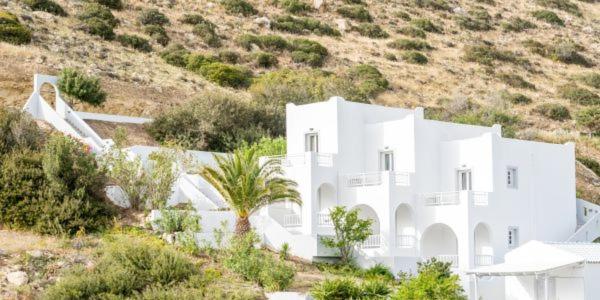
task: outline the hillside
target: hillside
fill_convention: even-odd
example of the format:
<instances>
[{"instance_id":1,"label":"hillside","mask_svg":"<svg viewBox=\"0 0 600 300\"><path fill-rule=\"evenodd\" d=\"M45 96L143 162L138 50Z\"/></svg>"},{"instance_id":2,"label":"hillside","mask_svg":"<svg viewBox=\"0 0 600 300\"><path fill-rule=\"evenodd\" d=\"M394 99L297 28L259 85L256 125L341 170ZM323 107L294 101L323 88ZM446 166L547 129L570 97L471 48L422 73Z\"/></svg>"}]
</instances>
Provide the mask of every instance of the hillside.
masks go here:
<instances>
[{"instance_id":1,"label":"hillside","mask_svg":"<svg viewBox=\"0 0 600 300\"><path fill-rule=\"evenodd\" d=\"M359 63L374 65L389 80L389 88L370 99L372 103L405 107L425 106L431 118L446 114L467 113L479 107L499 109L517 118L513 122L516 137L554 142L576 141L578 156L600 162L600 140L579 135L584 130L574 122L578 111L600 102L600 5L597 1L547 0L483 0L477 1L429 0L377 1L349 1L324 0L324 8L308 10L297 1L249 0L256 11L246 14L229 12L221 1L148 1L126 0L122 9L111 11L119 22L115 34L136 34L150 40L152 51L144 52L125 47L116 40L107 40L85 33L78 18L86 2L56 0L69 16L59 16L35 10L19 1L0 0L0 8L18 16L20 22L31 29L33 36L30 44L18 46L0 42L0 104L18 107L24 104L31 90L32 74L36 72L56 74L65 67L74 67L100 77L109 98L102 107L85 107L84 110L154 117L167 108L186 102L202 91L225 89L209 81L201 74L168 64L158 54L166 48L145 33L139 18L147 9L157 9L170 20L164 27L172 45L180 44L191 51L211 55L233 51L240 55L236 64L248 68L254 76L284 68L301 69L310 68L294 59L289 51L273 51L278 62L276 67L258 67L254 57L257 47L243 48L238 41L242 34L276 34L286 39L305 38L318 42L327 49L328 55L320 68L340 75ZM277 18L291 14L299 18L314 18L341 34L294 34L284 30ZM600 179L590 169L578 164L578 190L580 196L600 202ZM199 14L209 23L219 42L214 44L205 31L193 30L196 26L182 23L183 14ZM427 62L420 61L412 51L417 51L427 58ZM234 91L245 97L248 93L243 87ZM550 111L546 103L563 105ZM373 24L378 25L385 33L378 32ZM550 18L548 12L554 12L557 18ZM520 94L526 98L509 97Z\"/></svg>"}]
</instances>

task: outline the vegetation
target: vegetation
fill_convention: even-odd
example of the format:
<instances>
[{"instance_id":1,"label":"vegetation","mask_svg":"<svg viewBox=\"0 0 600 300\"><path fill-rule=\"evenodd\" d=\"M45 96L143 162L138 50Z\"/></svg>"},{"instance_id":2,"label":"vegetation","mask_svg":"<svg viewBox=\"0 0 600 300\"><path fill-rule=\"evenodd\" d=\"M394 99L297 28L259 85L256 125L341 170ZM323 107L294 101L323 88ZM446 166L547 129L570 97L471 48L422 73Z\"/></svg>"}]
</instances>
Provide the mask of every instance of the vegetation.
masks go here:
<instances>
[{"instance_id":1,"label":"vegetation","mask_svg":"<svg viewBox=\"0 0 600 300\"><path fill-rule=\"evenodd\" d=\"M122 0L92 0L92 1L105 6L109 8L119 10L123 8L123 4Z\"/></svg>"},{"instance_id":2,"label":"vegetation","mask_svg":"<svg viewBox=\"0 0 600 300\"><path fill-rule=\"evenodd\" d=\"M221 0L221 4L228 13L233 14L239 14L244 16L248 16L257 14L258 12L250 3L244 0Z\"/></svg>"},{"instance_id":3,"label":"vegetation","mask_svg":"<svg viewBox=\"0 0 600 300\"><path fill-rule=\"evenodd\" d=\"M231 50L222 50L217 53L216 58L218 60L222 62L233 64L235 64L239 62L241 58L239 54L235 51Z\"/></svg>"},{"instance_id":4,"label":"vegetation","mask_svg":"<svg viewBox=\"0 0 600 300\"><path fill-rule=\"evenodd\" d=\"M200 216L194 213L190 210L183 209L183 210L169 208L164 210L164 208L160 210L160 215L159 219L154 221L154 224L157 228L159 232L163 233L164 239L172 243L182 250L191 254L199 254L200 249L197 244L195 234L201 230L200 223Z\"/></svg>"},{"instance_id":5,"label":"vegetation","mask_svg":"<svg viewBox=\"0 0 600 300\"><path fill-rule=\"evenodd\" d=\"M60 72L58 82L58 87L61 92L83 103L92 104L90 105L97 106L102 105L106 99L106 94L102 89L98 78L91 76L87 76L77 69L65 68Z\"/></svg>"},{"instance_id":6,"label":"vegetation","mask_svg":"<svg viewBox=\"0 0 600 300\"><path fill-rule=\"evenodd\" d=\"M504 51L496 49L493 45L485 44L480 44L476 45L469 45L464 48L464 60L490 66L496 61L509 62L514 63L518 63L523 62L522 59L518 58L515 54L509 51Z\"/></svg>"},{"instance_id":7,"label":"vegetation","mask_svg":"<svg viewBox=\"0 0 600 300\"><path fill-rule=\"evenodd\" d=\"M336 36L340 36L340 32L328 25L317 20L317 19L306 17L294 17L290 15L285 16L279 16L274 18L271 25L273 29L287 32L295 34L307 34L312 33L318 35Z\"/></svg>"},{"instance_id":8,"label":"vegetation","mask_svg":"<svg viewBox=\"0 0 600 300\"><path fill-rule=\"evenodd\" d=\"M158 10L159 9L146 9L141 12L138 18L139 23L143 25L157 25L162 26L170 24L170 22L166 15Z\"/></svg>"},{"instance_id":9,"label":"vegetation","mask_svg":"<svg viewBox=\"0 0 600 300\"><path fill-rule=\"evenodd\" d=\"M510 17L507 21L502 23L501 26L505 32L521 32L527 29L531 29L536 28L535 24L532 23L519 17Z\"/></svg>"},{"instance_id":10,"label":"vegetation","mask_svg":"<svg viewBox=\"0 0 600 300\"><path fill-rule=\"evenodd\" d=\"M356 281L349 278L335 278L333 279L326 279L313 287L310 292L311 296L318 300L337 299L386 299L391 294L391 290L387 283L379 280L374 280L366 281L359 285Z\"/></svg>"},{"instance_id":11,"label":"vegetation","mask_svg":"<svg viewBox=\"0 0 600 300\"><path fill-rule=\"evenodd\" d=\"M406 27L401 27L397 29L397 32L401 34L415 38L420 38L424 39L426 36L426 34L424 30L417 28L413 26L404 26Z\"/></svg>"},{"instance_id":12,"label":"vegetation","mask_svg":"<svg viewBox=\"0 0 600 300\"><path fill-rule=\"evenodd\" d=\"M402 59L408 63L417 64L423 65L428 63L428 58L424 55L418 51L410 50L411 51L406 51L402 53Z\"/></svg>"},{"instance_id":13,"label":"vegetation","mask_svg":"<svg viewBox=\"0 0 600 300\"><path fill-rule=\"evenodd\" d=\"M577 124L582 127L588 130L591 135L597 134L596 135L600 133L600 106L595 106L593 107L586 108L579 111L576 117Z\"/></svg>"},{"instance_id":14,"label":"vegetation","mask_svg":"<svg viewBox=\"0 0 600 300\"><path fill-rule=\"evenodd\" d=\"M235 231L237 235L244 235L250 231L249 215L266 205L287 200L293 202L300 203L300 195L295 189L296 183L287 179L283 178L283 172L280 165L280 161L272 159L262 164L259 163L257 152L254 148L235 150L232 156L214 156L218 168L206 166L201 170L201 176L216 188L237 216Z\"/></svg>"},{"instance_id":15,"label":"vegetation","mask_svg":"<svg viewBox=\"0 0 600 300\"><path fill-rule=\"evenodd\" d=\"M180 44L173 44L168 46L165 50L160 53L161 58L169 64L180 67L186 67L189 54L190 56L190 51L186 49Z\"/></svg>"},{"instance_id":16,"label":"vegetation","mask_svg":"<svg viewBox=\"0 0 600 300\"><path fill-rule=\"evenodd\" d=\"M382 29L379 25L370 23L362 23L358 25L353 27L353 30L357 31L360 35L372 38L380 39L389 37L389 34Z\"/></svg>"},{"instance_id":17,"label":"vegetation","mask_svg":"<svg viewBox=\"0 0 600 300\"><path fill-rule=\"evenodd\" d=\"M559 121L563 121L571 118L570 112L569 112L568 108L560 104L554 103L544 103L537 106L534 110L534 112L553 120Z\"/></svg>"},{"instance_id":18,"label":"vegetation","mask_svg":"<svg viewBox=\"0 0 600 300\"><path fill-rule=\"evenodd\" d=\"M348 73L348 77L352 84L354 86L359 97L363 99L371 99L380 93L388 89L389 87L389 83L382 73L374 66L366 64L358 64L349 69Z\"/></svg>"},{"instance_id":19,"label":"vegetation","mask_svg":"<svg viewBox=\"0 0 600 300\"><path fill-rule=\"evenodd\" d=\"M412 0L412 3L416 6L422 8L429 8L437 10L446 11L450 10L450 5L444 0Z\"/></svg>"},{"instance_id":20,"label":"vegetation","mask_svg":"<svg viewBox=\"0 0 600 300\"><path fill-rule=\"evenodd\" d=\"M510 93L506 91L502 91L500 94L501 99L506 101L512 104L529 104L532 102L531 98L519 93Z\"/></svg>"},{"instance_id":21,"label":"vegetation","mask_svg":"<svg viewBox=\"0 0 600 300\"><path fill-rule=\"evenodd\" d=\"M203 42L207 45L211 47L216 48L221 46L221 39L219 35L215 31L216 26L209 22L204 22L194 26L193 32L196 36L200 37Z\"/></svg>"},{"instance_id":22,"label":"vegetation","mask_svg":"<svg viewBox=\"0 0 600 300\"><path fill-rule=\"evenodd\" d=\"M32 35L31 31L25 26L20 23L15 15L11 13L6 11L0 10L0 42L6 42L11 44L18 45L26 44L30 43Z\"/></svg>"},{"instance_id":23,"label":"vegetation","mask_svg":"<svg viewBox=\"0 0 600 300\"><path fill-rule=\"evenodd\" d=\"M503 135L506 137L513 137L515 133L515 127L519 124L520 120L517 115L511 114L497 108L475 108L471 106L471 108L454 114L449 118L450 121L458 123L475 125L486 126L491 126L495 124L501 124L503 127Z\"/></svg>"},{"instance_id":24,"label":"vegetation","mask_svg":"<svg viewBox=\"0 0 600 300\"><path fill-rule=\"evenodd\" d=\"M3 156L15 151L26 150L37 150L41 149L44 140L44 136L34 121L27 115L19 111L0 107L0 161Z\"/></svg>"},{"instance_id":25,"label":"vegetation","mask_svg":"<svg viewBox=\"0 0 600 300\"><path fill-rule=\"evenodd\" d=\"M456 21L459 26L464 29L478 31L484 31L492 29L491 17L486 10L482 7L477 7L469 11L467 15L459 15L456 17Z\"/></svg>"},{"instance_id":26,"label":"vegetation","mask_svg":"<svg viewBox=\"0 0 600 300\"><path fill-rule=\"evenodd\" d=\"M292 62L306 64L312 67L317 67L322 65L328 55L327 49L318 42L306 39L295 39L291 41L291 48L294 50L291 52Z\"/></svg>"},{"instance_id":27,"label":"vegetation","mask_svg":"<svg viewBox=\"0 0 600 300\"><path fill-rule=\"evenodd\" d=\"M170 38L167 33L164 27L163 27L159 25L149 25L144 27L144 33L148 35L153 39L159 44L163 46L167 46L170 42Z\"/></svg>"},{"instance_id":28,"label":"vegetation","mask_svg":"<svg viewBox=\"0 0 600 300\"><path fill-rule=\"evenodd\" d=\"M563 26L565 25L563 20L555 13L551 11L547 10L537 10L533 12L532 11L532 16L537 19L553 25Z\"/></svg>"},{"instance_id":29,"label":"vegetation","mask_svg":"<svg viewBox=\"0 0 600 300\"><path fill-rule=\"evenodd\" d=\"M588 73L578 76L577 78L580 82L588 86L598 89L600 89L600 73Z\"/></svg>"},{"instance_id":30,"label":"vegetation","mask_svg":"<svg viewBox=\"0 0 600 300\"><path fill-rule=\"evenodd\" d=\"M422 263L418 263L418 274L415 276L404 274L399 288L396 294L392 295L392 299L413 299L417 300L434 299L442 299L455 300L466 299L464 292L459 283L459 277L450 271L450 263L440 262L432 259Z\"/></svg>"},{"instance_id":31,"label":"vegetation","mask_svg":"<svg viewBox=\"0 0 600 300\"><path fill-rule=\"evenodd\" d=\"M545 7L558 9L561 10L568 12L577 16L581 16L581 13L578 6L574 3L569 0L536 0L537 4L538 4Z\"/></svg>"},{"instance_id":32,"label":"vegetation","mask_svg":"<svg viewBox=\"0 0 600 300\"><path fill-rule=\"evenodd\" d=\"M505 83L512 87L524 89L529 89L534 90L536 89L535 85L532 84L524 79L519 75L511 73L502 73L497 75L498 78Z\"/></svg>"},{"instance_id":33,"label":"vegetation","mask_svg":"<svg viewBox=\"0 0 600 300\"><path fill-rule=\"evenodd\" d=\"M600 96L597 94L587 89L578 86L574 84L567 84L559 87L557 91L560 96L561 97L568 100L581 105L600 105Z\"/></svg>"},{"instance_id":34,"label":"vegetation","mask_svg":"<svg viewBox=\"0 0 600 300\"><path fill-rule=\"evenodd\" d=\"M587 157L579 157L576 159L580 162L595 173L598 176L600 176L600 163L597 161L591 158Z\"/></svg>"},{"instance_id":35,"label":"vegetation","mask_svg":"<svg viewBox=\"0 0 600 300\"><path fill-rule=\"evenodd\" d=\"M50 13L59 16L67 16L66 12L60 5L55 2L51 0L23 0L23 3L28 6L31 10L36 11L42 11Z\"/></svg>"},{"instance_id":36,"label":"vegetation","mask_svg":"<svg viewBox=\"0 0 600 300\"><path fill-rule=\"evenodd\" d=\"M275 0L278 4L279 6L283 7L286 12L293 14L301 14L309 12L313 10L312 6L302 0Z\"/></svg>"},{"instance_id":37,"label":"vegetation","mask_svg":"<svg viewBox=\"0 0 600 300\"><path fill-rule=\"evenodd\" d=\"M135 49L142 52L150 52L152 51L152 47L150 45L148 40L139 36L135 35L132 35L125 34L121 35L117 35L117 41L119 41L123 46Z\"/></svg>"},{"instance_id":38,"label":"vegetation","mask_svg":"<svg viewBox=\"0 0 600 300\"><path fill-rule=\"evenodd\" d=\"M208 80L218 84L219 85L227 87L239 88L246 87L250 84L250 80L252 76L251 72L245 68L227 64L218 62L214 62L203 65L199 70L199 73Z\"/></svg>"},{"instance_id":39,"label":"vegetation","mask_svg":"<svg viewBox=\"0 0 600 300\"><path fill-rule=\"evenodd\" d=\"M344 5L346 6L342 6L337 9L337 13L343 16L344 17L355 20L361 22L370 22L372 21L372 17L367 9L362 5Z\"/></svg>"},{"instance_id":40,"label":"vegetation","mask_svg":"<svg viewBox=\"0 0 600 300\"><path fill-rule=\"evenodd\" d=\"M259 52L255 54L256 65L259 67L266 68L270 68L275 66L278 64L278 60L276 56L271 53L265 52Z\"/></svg>"},{"instance_id":41,"label":"vegetation","mask_svg":"<svg viewBox=\"0 0 600 300\"><path fill-rule=\"evenodd\" d=\"M587 67L594 65L578 52L583 48L570 40L560 39L561 40L556 40L550 45L545 45L537 41L529 39L523 42L524 46L534 53L553 60L568 64L575 64Z\"/></svg>"},{"instance_id":42,"label":"vegetation","mask_svg":"<svg viewBox=\"0 0 600 300\"><path fill-rule=\"evenodd\" d=\"M248 34L243 34L237 38L236 43L247 50L251 50L253 45L257 45L260 49L268 51L283 51L290 48L288 41L284 38L278 35L260 35L260 36Z\"/></svg>"},{"instance_id":43,"label":"vegetation","mask_svg":"<svg viewBox=\"0 0 600 300\"><path fill-rule=\"evenodd\" d=\"M387 46L394 49L409 50L428 50L433 48L424 40L416 39L397 39L387 44Z\"/></svg>"},{"instance_id":44,"label":"vegetation","mask_svg":"<svg viewBox=\"0 0 600 300\"><path fill-rule=\"evenodd\" d=\"M439 33L441 31L431 20L423 18L417 18L419 19L414 19L410 21L410 24L416 28L427 32Z\"/></svg>"},{"instance_id":45,"label":"vegetation","mask_svg":"<svg viewBox=\"0 0 600 300\"><path fill-rule=\"evenodd\" d=\"M92 35L96 35L107 40L112 40L115 36L113 29L120 23L107 7L97 3L89 2L84 5L82 10L77 17L82 23L83 30Z\"/></svg>"},{"instance_id":46,"label":"vegetation","mask_svg":"<svg viewBox=\"0 0 600 300\"><path fill-rule=\"evenodd\" d=\"M358 215L359 210L353 209L348 211L345 207L337 206L329 210L329 213L334 227L335 235L334 237L322 237L321 242L327 247L339 250L340 259L343 264L347 264L351 262L353 258L353 251L354 247L363 242L371 235L371 227L373 220L369 219L360 219Z\"/></svg>"}]
</instances>

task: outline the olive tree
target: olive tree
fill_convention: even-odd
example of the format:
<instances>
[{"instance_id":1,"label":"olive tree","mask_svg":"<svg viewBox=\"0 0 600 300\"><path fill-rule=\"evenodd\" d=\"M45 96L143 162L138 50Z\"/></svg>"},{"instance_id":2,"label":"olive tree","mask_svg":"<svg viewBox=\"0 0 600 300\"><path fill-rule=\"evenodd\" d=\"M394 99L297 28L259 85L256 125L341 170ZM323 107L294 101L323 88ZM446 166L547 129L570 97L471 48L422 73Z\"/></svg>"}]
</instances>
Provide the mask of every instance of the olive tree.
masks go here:
<instances>
[{"instance_id":1,"label":"olive tree","mask_svg":"<svg viewBox=\"0 0 600 300\"><path fill-rule=\"evenodd\" d=\"M370 219L363 219L359 218L357 209L348 210L342 206L336 206L330 210L330 216L334 227L335 235L334 237L326 237L322 238L322 242L326 247L338 249L342 263L347 264L352 260L354 247L363 242L368 238L371 233L371 226L373 221Z\"/></svg>"}]
</instances>

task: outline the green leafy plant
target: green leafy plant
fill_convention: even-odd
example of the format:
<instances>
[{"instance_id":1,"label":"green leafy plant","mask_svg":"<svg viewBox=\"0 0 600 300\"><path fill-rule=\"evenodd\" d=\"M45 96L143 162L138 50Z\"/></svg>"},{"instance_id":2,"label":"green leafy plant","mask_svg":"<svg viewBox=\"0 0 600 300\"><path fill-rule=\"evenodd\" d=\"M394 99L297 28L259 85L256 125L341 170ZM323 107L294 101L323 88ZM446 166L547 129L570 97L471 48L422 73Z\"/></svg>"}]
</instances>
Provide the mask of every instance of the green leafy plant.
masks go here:
<instances>
[{"instance_id":1,"label":"green leafy plant","mask_svg":"<svg viewBox=\"0 0 600 300\"><path fill-rule=\"evenodd\" d=\"M305 2L301 0L278 0L278 5L282 7L287 12L293 14L301 14L309 12L313 10L312 6Z\"/></svg>"},{"instance_id":2,"label":"green leafy plant","mask_svg":"<svg viewBox=\"0 0 600 300\"><path fill-rule=\"evenodd\" d=\"M449 4L444 0L413 0L412 3L416 6L422 8L429 8L437 10L448 11L450 8Z\"/></svg>"},{"instance_id":3,"label":"green leafy plant","mask_svg":"<svg viewBox=\"0 0 600 300\"><path fill-rule=\"evenodd\" d=\"M293 50L291 54L292 60L296 63L301 63L306 64L310 66L315 67L321 66L324 62L329 53L326 48L319 43L318 42L306 39L295 39L291 41L291 46L290 46Z\"/></svg>"},{"instance_id":4,"label":"green leafy plant","mask_svg":"<svg viewBox=\"0 0 600 300\"><path fill-rule=\"evenodd\" d=\"M414 64L418 64L423 65L428 63L428 58L424 55L418 51L410 50L411 51L406 51L402 53L402 57L403 61Z\"/></svg>"},{"instance_id":5,"label":"green leafy plant","mask_svg":"<svg viewBox=\"0 0 600 300\"><path fill-rule=\"evenodd\" d=\"M532 102L531 98L530 98L525 95L518 93L510 93L507 91L502 91L500 94L501 99L511 103L514 104L528 104Z\"/></svg>"},{"instance_id":6,"label":"green leafy plant","mask_svg":"<svg viewBox=\"0 0 600 300\"><path fill-rule=\"evenodd\" d=\"M576 77L582 83L588 86L598 89L600 89L600 73L587 73L589 74L584 74Z\"/></svg>"},{"instance_id":7,"label":"green leafy plant","mask_svg":"<svg viewBox=\"0 0 600 300\"><path fill-rule=\"evenodd\" d=\"M239 53L235 51L231 50L222 50L217 53L216 57L219 61L232 64L235 64L239 62L241 58Z\"/></svg>"},{"instance_id":8,"label":"green leafy plant","mask_svg":"<svg viewBox=\"0 0 600 300\"><path fill-rule=\"evenodd\" d=\"M372 21L372 17L367 9L362 5L344 5L346 6L342 6L337 9L337 13L347 18L362 22L370 22Z\"/></svg>"},{"instance_id":9,"label":"green leafy plant","mask_svg":"<svg viewBox=\"0 0 600 300\"><path fill-rule=\"evenodd\" d=\"M55 2L51 0L22 0L24 4L28 6L31 10L36 11L42 11L50 13L59 16L67 16L66 12L60 5Z\"/></svg>"},{"instance_id":10,"label":"green leafy plant","mask_svg":"<svg viewBox=\"0 0 600 300\"><path fill-rule=\"evenodd\" d=\"M563 121L569 119L571 119L571 115L567 107L556 103L544 103L537 106L534 110L534 112L553 120L559 121Z\"/></svg>"},{"instance_id":11,"label":"green leafy plant","mask_svg":"<svg viewBox=\"0 0 600 300\"><path fill-rule=\"evenodd\" d=\"M341 35L339 31L333 28L329 25L322 22L316 19L307 17L294 17L290 15L282 16L275 17L271 24L271 26L273 29L296 34L307 34L312 33L318 35L337 36Z\"/></svg>"},{"instance_id":12,"label":"green leafy plant","mask_svg":"<svg viewBox=\"0 0 600 300\"><path fill-rule=\"evenodd\" d=\"M560 97L581 105L596 105L600 104L600 96L597 94L587 89L578 86L574 84L567 84L558 87L557 91Z\"/></svg>"},{"instance_id":13,"label":"green leafy plant","mask_svg":"<svg viewBox=\"0 0 600 300\"><path fill-rule=\"evenodd\" d=\"M345 207L337 206L330 210L330 216L334 227L335 237L322 237L321 242L327 247L337 249L342 263L347 264L353 259L353 250L355 246L365 241L371 233L371 226L373 221L370 219L360 219L358 215L358 210L354 209L348 211Z\"/></svg>"},{"instance_id":14,"label":"green leafy plant","mask_svg":"<svg viewBox=\"0 0 600 300\"><path fill-rule=\"evenodd\" d=\"M162 26L170 24L170 21L166 15L158 10L159 9L146 9L141 12L138 17L138 22L143 25L158 25Z\"/></svg>"},{"instance_id":15,"label":"green leafy plant","mask_svg":"<svg viewBox=\"0 0 600 300\"><path fill-rule=\"evenodd\" d=\"M426 35L425 31L419 28L417 28L413 26L405 26L397 29L397 32L401 34L415 38L420 38L425 39Z\"/></svg>"},{"instance_id":16,"label":"green leafy plant","mask_svg":"<svg viewBox=\"0 0 600 300\"><path fill-rule=\"evenodd\" d=\"M80 102L90 104L94 106L98 106L104 103L106 99L106 94L101 88L99 79L95 77L86 75L77 69L65 68L60 72L58 82L58 87L61 92L80 101Z\"/></svg>"},{"instance_id":17,"label":"green leafy plant","mask_svg":"<svg viewBox=\"0 0 600 300\"><path fill-rule=\"evenodd\" d=\"M214 24L205 22L195 25L193 29L193 33L197 36L200 37L203 42L209 46L215 48L221 46L221 40L220 36L216 33Z\"/></svg>"},{"instance_id":18,"label":"green leafy plant","mask_svg":"<svg viewBox=\"0 0 600 300\"><path fill-rule=\"evenodd\" d=\"M180 44L173 44L168 46L165 50L160 53L160 57L164 60L169 64L180 67L186 67L188 60L188 56L190 55L190 51Z\"/></svg>"},{"instance_id":19,"label":"green leafy plant","mask_svg":"<svg viewBox=\"0 0 600 300\"><path fill-rule=\"evenodd\" d=\"M547 23L560 26L564 26L565 25L563 20L555 13L551 11L547 10L537 10L533 12L532 11L532 16L538 20L543 21Z\"/></svg>"},{"instance_id":20,"label":"green leafy plant","mask_svg":"<svg viewBox=\"0 0 600 300\"><path fill-rule=\"evenodd\" d=\"M16 45L20 45L27 44L31 41L32 34L30 30L25 26L20 23L15 15L11 13L6 11L0 10L0 41L5 42Z\"/></svg>"},{"instance_id":21,"label":"green leafy plant","mask_svg":"<svg viewBox=\"0 0 600 300\"><path fill-rule=\"evenodd\" d=\"M202 76L208 80L218 84L218 85L223 86L237 88L241 88L246 87L250 84L250 80L252 76L251 72L245 68L227 64L218 62L214 62L203 65L199 68L199 72Z\"/></svg>"},{"instance_id":22,"label":"green leafy plant","mask_svg":"<svg viewBox=\"0 0 600 300\"><path fill-rule=\"evenodd\" d=\"M416 28L427 32L440 33L441 31L431 20L423 18L417 18L419 19L414 19L410 21L410 24Z\"/></svg>"},{"instance_id":23,"label":"green leafy plant","mask_svg":"<svg viewBox=\"0 0 600 300\"><path fill-rule=\"evenodd\" d=\"M244 0L221 0L221 4L228 13L233 14L240 14L244 16L248 16L257 14L258 12L250 3Z\"/></svg>"},{"instance_id":24,"label":"green leafy plant","mask_svg":"<svg viewBox=\"0 0 600 300\"><path fill-rule=\"evenodd\" d=\"M492 45L484 44L479 44L477 45L469 45L464 48L464 60L470 62L475 62L480 64L489 66L493 65L495 61L507 62L516 63L523 63L523 60L519 59L515 54L509 51L505 51L499 50Z\"/></svg>"},{"instance_id":25,"label":"green leafy plant","mask_svg":"<svg viewBox=\"0 0 600 300\"><path fill-rule=\"evenodd\" d=\"M379 25L370 23L362 23L358 25L353 27L353 30L357 31L360 35L372 38L382 39L383 38L388 38L389 34L380 27Z\"/></svg>"},{"instance_id":26,"label":"green leafy plant","mask_svg":"<svg viewBox=\"0 0 600 300\"><path fill-rule=\"evenodd\" d=\"M311 296L318 300L340 299L359 299L361 295L361 290L353 280L348 278L337 278L333 279L327 279L313 286L310 291Z\"/></svg>"},{"instance_id":27,"label":"green leafy plant","mask_svg":"<svg viewBox=\"0 0 600 300\"><path fill-rule=\"evenodd\" d=\"M381 280L392 281L395 279L394 275L389 267L386 266L381 264L376 264L366 269L361 271L361 276L368 279L377 279Z\"/></svg>"},{"instance_id":28,"label":"green leafy plant","mask_svg":"<svg viewBox=\"0 0 600 300\"><path fill-rule=\"evenodd\" d=\"M500 79L500 80L512 87L524 89L529 89L534 90L536 89L535 85L529 82L524 79L520 75L512 73L501 73L496 76Z\"/></svg>"},{"instance_id":29,"label":"green leafy plant","mask_svg":"<svg viewBox=\"0 0 600 300\"><path fill-rule=\"evenodd\" d=\"M150 45L148 40L139 36L135 35L132 35L124 34L122 35L118 35L116 39L122 45L126 47L132 48L141 52L150 52L152 51L152 47Z\"/></svg>"},{"instance_id":30,"label":"green leafy plant","mask_svg":"<svg viewBox=\"0 0 600 300\"><path fill-rule=\"evenodd\" d=\"M414 39L397 39L387 44L387 46L394 49L409 50L428 50L433 48L424 40Z\"/></svg>"},{"instance_id":31,"label":"green leafy plant","mask_svg":"<svg viewBox=\"0 0 600 300\"><path fill-rule=\"evenodd\" d=\"M536 28L535 24L532 23L519 17L511 17L501 24L502 29L507 32L521 32L527 29L531 29Z\"/></svg>"},{"instance_id":32,"label":"green leafy plant","mask_svg":"<svg viewBox=\"0 0 600 300\"><path fill-rule=\"evenodd\" d=\"M577 16L581 16L581 13L579 7L574 3L569 0L536 0L537 4L546 7L558 9L565 11Z\"/></svg>"},{"instance_id":33,"label":"green leafy plant","mask_svg":"<svg viewBox=\"0 0 600 300\"><path fill-rule=\"evenodd\" d=\"M283 243L280 250L279 255L280 260L286 260L290 257L289 256L290 247L288 243Z\"/></svg>"},{"instance_id":34,"label":"green leafy plant","mask_svg":"<svg viewBox=\"0 0 600 300\"><path fill-rule=\"evenodd\" d=\"M184 14L180 20L179 21L184 24L195 25L196 25L204 23L209 23L213 24L211 22L205 19L205 18L198 14Z\"/></svg>"},{"instance_id":35,"label":"green leafy plant","mask_svg":"<svg viewBox=\"0 0 600 300\"><path fill-rule=\"evenodd\" d=\"M468 14L464 15L459 15L455 17L456 22L461 28L469 30L480 31L484 31L492 29L491 19L492 19L488 12L482 7L476 7L473 9L468 11Z\"/></svg>"},{"instance_id":36,"label":"green leafy plant","mask_svg":"<svg viewBox=\"0 0 600 300\"><path fill-rule=\"evenodd\" d=\"M597 161L591 158L587 157L578 157L577 160L591 170L598 176L600 176L600 163Z\"/></svg>"},{"instance_id":37,"label":"green leafy plant","mask_svg":"<svg viewBox=\"0 0 600 300\"><path fill-rule=\"evenodd\" d=\"M450 270L450 263L439 262L433 258L425 262L418 263L418 274L415 276L403 275L400 286L392 298L397 300L404 299L413 299L417 300L436 299L458 300L467 299L460 284L458 275L453 274Z\"/></svg>"},{"instance_id":38,"label":"green leafy plant","mask_svg":"<svg viewBox=\"0 0 600 300\"><path fill-rule=\"evenodd\" d=\"M256 62L256 65L263 68L270 68L277 65L278 64L278 60L276 56L274 54L266 52L259 52L254 54Z\"/></svg>"},{"instance_id":39,"label":"green leafy plant","mask_svg":"<svg viewBox=\"0 0 600 300\"><path fill-rule=\"evenodd\" d=\"M107 7L97 3L90 2L85 4L82 11L76 16L82 23L83 30L92 35L96 35L107 40L112 40L115 36L113 29L120 23Z\"/></svg>"},{"instance_id":40,"label":"green leafy plant","mask_svg":"<svg viewBox=\"0 0 600 300\"><path fill-rule=\"evenodd\" d=\"M159 25L148 25L144 27L144 33L145 33L150 36L159 44L163 46L167 46L170 42L170 38L167 33L164 27L163 27Z\"/></svg>"},{"instance_id":41,"label":"green leafy plant","mask_svg":"<svg viewBox=\"0 0 600 300\"><path fill-rule=\"evenodd\" d=\"M389 82L377 68L371 65L365 64L358 64L348 70L348 76L360 98L369 99L373 98L389 88Z\"/></svg>"},{"instance_id":42,"label":"green leafy plant","mask_svg":"<svg viewBox=\"0 0 600 300\"><path fill-rule=\"evenodd\" d=\"M594 64L578 52L584 49L579 45L570 40L561 39L553 42L552 46L546 48L545 55L550 59L564 63L571 64L575 64L587 67L589 67Z\"/></svg>"},{"instance_id":43,"label":"green leafy plant","mask_svg":"<svg viewBox=\"0 0 600 300\"><path fill-rule=\"evenodd\" d=\"M283 51L289 49L290 45L286 39L278 35L259 35L243 34L236 39L236 43L247 50L251 50L253 45L257 45L260 49L270 51Z\"/></svg>"},{"instance_id":44,"label":"green leafy plant","mask_svg":"<svg viewBox=\"0 0 600 300\"><path fill-rule=\"evenodd\" d=\"M122 0L92 0L92 1L105 6L109 8L118 10L122 9L124 5L123 4Z\"/></svg>"},{"instance_id":45,"label":"green leafy plant","mask_svg":"<svg viewBox=\"0 0 600 300\"><path fill-rule=\"evenodd\" d=\"M2 156L14 151L31 150L37 150L41 149L45 139L43 134L33 119L27 114L18 110L8 108L0 107L0 161L2 160Z\"/></svg>"},{"instance_id":46,"label":"green leafy plant","mask_svg":"<svg viewBox=\"0 0 600 300\"><path fill-rule=\"evenodd\" d=\"M595 106L580 110L576 116L576 120L578 125L587 129L590 135L600 133L600 106Z\"/></svg>"}]
</instances>

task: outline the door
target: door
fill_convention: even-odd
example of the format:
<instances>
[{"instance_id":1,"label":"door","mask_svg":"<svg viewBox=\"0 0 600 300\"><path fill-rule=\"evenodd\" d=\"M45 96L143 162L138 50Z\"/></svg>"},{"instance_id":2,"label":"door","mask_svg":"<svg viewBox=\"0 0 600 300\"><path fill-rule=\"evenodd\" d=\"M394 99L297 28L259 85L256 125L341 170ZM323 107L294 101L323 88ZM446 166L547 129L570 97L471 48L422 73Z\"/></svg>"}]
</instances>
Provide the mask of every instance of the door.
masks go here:
<instances>
[{"instance_id":1,"label":"door","mask_svg":"<svg viewBox=\"0 0 600 300\"><path fill-rule=\"evenodd\" d=\"M316 133L307 133L305 136L305 151L308 152L318 152L318 134Z\"/></svg>"},{"instance_id":2,"label":"door","mask_svg":"<svg viewBox=\"0 0 600 300\"><path fill-rule=\"evenodd\" d=\"M471 170L461 170L457 171L457 186L458 190L471 190L472 188L472 181Z\"/></svg>"},{"instance_id":3,"label":"door","mask_svg":"<svg viewBox=\"0 0 600 300\"><path fill-rule=\"evenodd\" d=\"M393 152L391 151L386 151L384 152L380 152L380 171L393 171L394 167Z\"/></svg>"}]
</instances>

